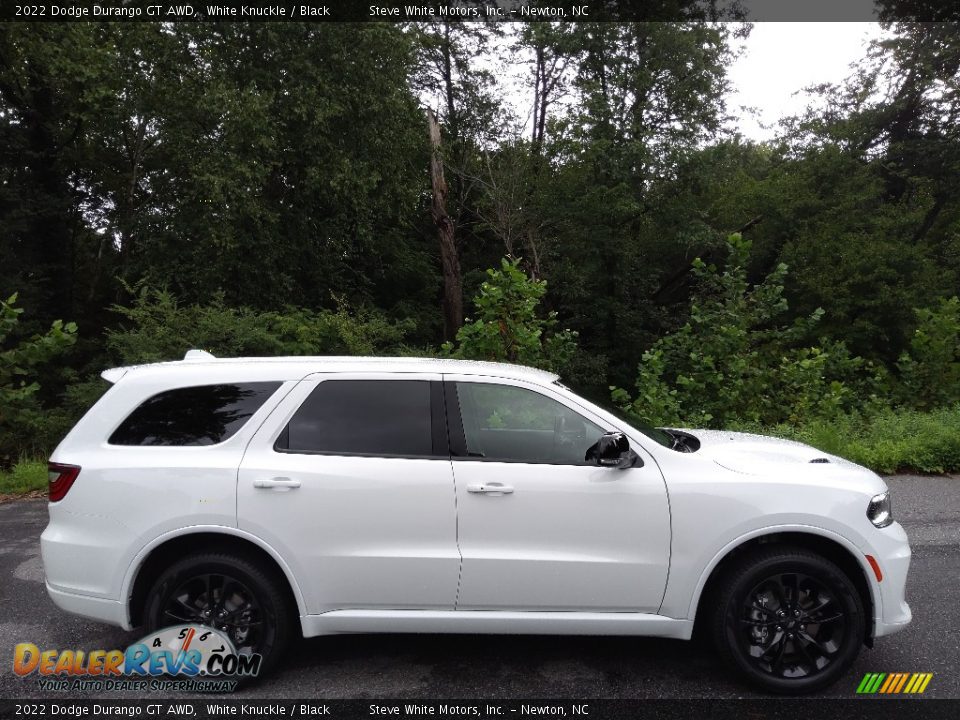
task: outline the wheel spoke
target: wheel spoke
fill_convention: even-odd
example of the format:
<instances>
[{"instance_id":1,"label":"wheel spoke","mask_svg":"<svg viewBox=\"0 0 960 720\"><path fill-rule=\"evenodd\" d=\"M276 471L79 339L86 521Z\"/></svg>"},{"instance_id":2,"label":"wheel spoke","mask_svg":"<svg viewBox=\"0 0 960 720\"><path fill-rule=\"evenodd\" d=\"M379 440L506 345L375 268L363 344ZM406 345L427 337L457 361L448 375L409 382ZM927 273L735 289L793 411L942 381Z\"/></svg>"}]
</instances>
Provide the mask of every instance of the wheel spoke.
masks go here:
<instances>
[{"instance_id":1,"label":"wheel spoke","mask_svg":"<svg viewBox=\"0 0 960 720\"><path fill-rule=\"evenodd\" d=\"M225 596L225 590L228 579L225 575L215 575L216 581L213 587L214 596L211 600L211 609L215 612L221 608L223 604Z\"/></svg>"},{"instance_id":2,"label":"wheel spoke","mask_svg":"<svg viewBox=\"0 0 960 720\"><path fill-rule=\"evenodd\" d=\"M782 636L776 656L771 666L772 671L779 674L782 668L787 642L786 636Z\"/></svg>"},{"instance_id":3,"label":"wheel spoke","mask_svg":"<svg viewBox=\"0 0 960 720\"><path fill-rule=\"evenodd\" d=\"M776 614L774 611L761 605L754 600L750 607L753 609L757 610L771 616L775 616Z\"/></svg>"},{"instance_id":4,"label":"wheel spoke","mask_svg":"<svg viewBox=\"0 0 960 720\"><path fill-rule=\"evenodd\" d=\"M262 625L262 621L245 622L241 622L223 621L223 624L227 625L231 627L238 627L244 629L254 627L258 627Z\"/></svg>"},{"instance_id":5,"label":"wheel spoke","mask_svg":"<svg viewBox=\"0 0 960 720\"><path fill-rule=\"evenodd\" d=\"M240 584L231 578L225 578L221 590L216 609L218 612L226 609L227 600L231 597L233 587L241 588ZM236 593L242 597L242 590L241 592Z\"/></svg>"},{"instance_id":6,"label":"wheel spoke","mask_svg":"<svg viewBox=\"0 0 960 720\"><path fill-rule=\"evenodd\" d=\"M185 617L181 617L172 612L168 608L164 613L165 616L182 623L193 623L197 621L193 618Z\"/></svg>"},{"instance_id":7,"label":"wheel spoke","mask_svg":"<svg viewBox=\"0 0 960 720\"><path fill-rule=\"evenodd\" d=\"M797 573L792 573L785 576L790 580L786 583L784 583L784 587L790 591L789 604L796 605L799 599L799 577Z\"/></svg>"},{"instance_id":8,"label":"wheel spoke","mask_svg":"<svg viewBox=\"0 0 960 720\"><path fill-rule=\"evenodd\" d=\"M825 596L820 598L820 602L812 608L802 611L808 616L819 612L833 603L833 598L829 596Z\"/></svg>"},{"instance_id":9,"label":"wheel spoke","mask_svg":"<svg viewBox=\"0 0 960 720\"><path fill-rule=\"evenodd\" d=\"M761 627L772 626L777 624L778 620L775 619L771 620L761 620L745 619L741 619L739 622L746 625Z\"/></svg>"},{"instance_id":10,"label":"wheel spoke","mask_svg":"<svg viewBox=\"0 0 960 720\"><path fill-rule=\"evenodd\" d=\"M810 664L811 668L811 673L815 673L819 669L817 665L816 661L810 653L802 636L798 635L798 640L795 645Z\"/></svg>"},{"instance_id":11,"label":"wheel spoke","mask_svg":"<svg viewBox=\"0 0 960 720\"><path fill-rule=\"evenodd\" d=\"M785 639L785 636L781 633L779 634L774 634L766 646L760 646L760 658L765 657L774 647L779 642Z\"/></svg>"},{"instance_id":12,"label":"wheel spoke","mask_svg":"<svg viewBox=\"0 0 960 720\"><path fill-rule=\"evenodd\" d=\"M205 605L205 609L212 610L213 603L212 590L212 574L206 574L205 579L206 590L205 597L206 601Z\"/></svg>"},{"instance_id":13,"label":"wheel spoke","mask_svg":"<svg viewBox=\"0 0 960 720\"><path fill-rule=\"evenodd\" d=\"M786 603L785 598L785 588L783 582L783 576L779 575L774 578L771 578L770 585L778 604L778 607L782 609Z\"/></svg>"},{"instance_id":14,"label":"wheel spoke","mask_svg":"<svg viewBox=\"0 0 960 720\"><path fill-rule=\"evenodd\" d=\"M844 613L838 613L827 617L818 617L808 616L804 619L807 624L827 624L844 618Z\"/></svg>"},{"instance_id":15,"label":"wheel spoke","mask_svg":"<svg viewBox=\"0 0 960 720\"><path fill-rule=\"evenodd\" d=\"M823 644L806 632L799 633L799 637L814 647L826 658L830 658L837 654L838 650L830 650Z\"/></svg>"},{"instance_id":16,"label":"wheel spoke","mask_svg":"<svg viewBox=\"0 0 960 720\"><path fill-rule=\"evenodd\" d=\"M182 614L189 618L186 622L192 622L198 618L199 613L197 608L183 599L183 596L178 596L174 598L170 604ZM168 605L168 611L170 608Z\"/></svg>"}]
</instances>

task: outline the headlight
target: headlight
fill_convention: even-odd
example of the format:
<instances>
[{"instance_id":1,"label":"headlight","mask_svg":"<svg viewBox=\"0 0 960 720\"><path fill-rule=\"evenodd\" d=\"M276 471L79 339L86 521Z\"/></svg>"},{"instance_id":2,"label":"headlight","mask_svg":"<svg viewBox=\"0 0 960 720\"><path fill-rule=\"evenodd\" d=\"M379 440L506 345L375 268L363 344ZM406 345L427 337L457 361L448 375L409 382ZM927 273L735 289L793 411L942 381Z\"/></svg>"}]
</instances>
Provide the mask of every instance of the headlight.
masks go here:
<instances>
[{"instance_id":1,"label":"headlight","mask_svg":"<svg viewBox=\"0 0 960 720\"><path fill-rule=\"evenodd\" d=\"M870 500L867 510L867 516L871 523L878 528L883 528L889 526L893 521L890 493L888 491L883 493L876 495Z\"/></svg>"}]
</instances>

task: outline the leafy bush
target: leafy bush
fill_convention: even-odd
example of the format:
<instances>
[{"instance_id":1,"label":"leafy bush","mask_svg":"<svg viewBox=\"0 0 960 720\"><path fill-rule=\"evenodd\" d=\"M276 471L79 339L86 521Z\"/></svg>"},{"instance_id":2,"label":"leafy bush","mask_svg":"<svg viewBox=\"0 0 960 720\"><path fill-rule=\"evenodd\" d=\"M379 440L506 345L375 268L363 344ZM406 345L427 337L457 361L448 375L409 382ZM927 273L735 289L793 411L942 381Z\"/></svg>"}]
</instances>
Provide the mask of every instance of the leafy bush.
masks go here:
<instances>
[{"instance_id":1,"label":"leafy bush","mask_svg":"<svg viewBox=\"0 0 960 720\"><path fill-rule=\"evenodd\" d=\"M106 346L116 361L126 364L179 359L189 348L202 348L218 356L333 355L355 355L384 354L397 350L411 327L411 322L391 322L379 312L367 309L352 310L341 304L336 311L287 308L282 312L260 312L245 308L232 308L225 305L221 295L208 305L181 305L169 291L140 287L135 289L133 303L128 306L113 306L123 319L121 328L107 332Z\"/></svg>"},{"instance_id":2,"label":"leafy bush","mask_svg":"<svg viewBox=\"0 0 960 720\"><path fill-rule=\"evenodd\" d=\"M897 364L901 378L900 398L902 403L908 406L926 409L945 406L960 401L960 298L955 296L949 299L941 299L937 307L915 310L919 324L911 339L909 351L902 354Z\"/></svg>"},{"instance_id":3,"label":"leafy bush","mask_svg":"<svg viewBox=\"0 0 960 720\"><path fill-rule=\"evenodd\" d=\"M244 308L228 308L221 297L206 305L181 305L170 292L140 286L134 289L131 305L112 308L122 317L121 327L107 331L105 340L106 354L91 363L86 375L72 382L55 395L57 402L42 410L35 400L36 382L16 389L30 400L17 405L5 399L0 417L0 430L4 427L9 408L16 408L16 434L5 430L0 455L5 452L9 462L22 455L33 456L46 454L110 385L98 376L103 367L112 364L135 364L180 359L189 348L204 348L220 356L257 355L384 354L398 352L412 353L401 343L412 322L391 322L379 312L365 309L353 310L342 305L335 311L288 308L281 312L259 312ZM36 347L31 346L29 358L36 362L60 343L70 343L75 326L55 323L51 333ZM0 369L1 393L9 391L5 371ZM19 365L25 369L30 367L22 360ZM4 368L9 364L5 353Z\"/></svg>"},{"instance_id":4,"label":"leafy bush","mask_svg":"<svg viewBox=\"0 0 960 720\"><path fill-rule=\"evenodd\" d=\"M960 406L928 412L909 410L886 410L868 418L855 415L847 415L812 421L799 427L785 424L765 428L748 424L738 424L738 429L763 433L800 441L883 473L914 471L929 473L960 472Z\"/></svg>"},{"instance_id":5,"label":"leafy bush","mask_svg":"<svg viewBox=\"0 0 960 720\"><path fill-rule=\"evenodd\" d=\"M4 302L0 302L0 467L9 467L13 459L24 453L34 455L44 451L49 440L46 417L37 399L39 384L34 378L38 369L59 357L74 343L77 326L71 322L65 324L58 319L44 335L37 334L27 338L16 338L16 332L23 309L14 307L18 296L14 294Z\"/></svg>"},{"instance_id":6,"label":"leafy bush","mask_svg":"<svg viewBox=\"0 0 960 720\"><path fill-rule=\"evenodd\" d=\"M726 269L721 270L698 259L692 265L699 286L686 323L675 332L660 338L642 357L635 386L638 394L632 398L626 390L612 387L612 399L625 410L652 424L682 424L690 426L727 426L738 421L768 424L799 421L814 417L831 417L878 398L886 382L882 371L860 357L852 357L842 343L822 341L819 346L803 347L801 341L813 331L823 314L821 308L789 325L777 321L788 309L784 291L787 266L781 263L761 283L751 286L747 279L747 264L751 245L738 233L728 237Z\"/></svg>"},{"instance_id":7,"label":"leafy bush","mask_svg":"<svg viewBox=\"0 0 960 720\"><path fill-rule=\"evenodd\" d=\"M519 267L520 259L512 260L503 258L500 269L487 269L488 280L483 283L474 301L478 317L473 322L469 321L457 332L456 345L447 342L442 348L446 354L458 358L518 363L560 372L569 365L576 351L576 333L568 330L556 331L557 319L555 311L541 318L537 311L546 290L546 282L529 278Z\"/></svg>"},{"instance_id":8,"label":"leafy bush","mask_svg":"<svg viewBox=\"0 0 960 720\"><path fill-rule=\"evenodd\" d=\"M46 461L38 460L21 460L8 472L0 471L0 494L19 494L46 489L48 485L48 474Z\"/></svg>"}]
</instances>

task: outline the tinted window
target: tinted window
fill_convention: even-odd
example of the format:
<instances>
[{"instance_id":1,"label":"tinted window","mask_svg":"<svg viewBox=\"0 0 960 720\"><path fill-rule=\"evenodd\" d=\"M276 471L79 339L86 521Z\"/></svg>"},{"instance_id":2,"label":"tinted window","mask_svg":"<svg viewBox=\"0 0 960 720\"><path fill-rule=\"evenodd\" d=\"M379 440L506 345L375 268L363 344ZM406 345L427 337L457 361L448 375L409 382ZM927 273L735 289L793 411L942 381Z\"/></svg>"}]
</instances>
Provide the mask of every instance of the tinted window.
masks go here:
<instances>
[{"instance_id":1,"label":"tinted window","mask_svg":"<svg viewBox=\"0 0 960 720\"><path fill-rule=\"evenodd\" d=\"M478 383L456 383L468 456L532 463L583 464L587 449L603 435L604 430L557 401L525 388L502 385Z\"/></svg>"},{"instance_id":2,"label":"tinted window","mask_svg":"<svg viewBox=\"0 0 960 720\"><path fill-rule=\"evenodd\" d=\"M160 393L146 400L126 418L109 439L109 443L117 445L161 446L198 446L219 443L234 435L248 419L280 386L280 382L259 382L253 383L211 385L180 388Z\"/></svg>"},{"instance_id":3,"label":"tinted window","mask_svg":"<svg viewBox=\"0 0 960 720\"><path fill-rule=\"evenodd\" d=\"M432 454L431 390L429 381L407 380L327 380L319 384L298 410L276 446L291 452L316 452L336 454L350 454L428 456Z\"/></svg>"}]
</instances>

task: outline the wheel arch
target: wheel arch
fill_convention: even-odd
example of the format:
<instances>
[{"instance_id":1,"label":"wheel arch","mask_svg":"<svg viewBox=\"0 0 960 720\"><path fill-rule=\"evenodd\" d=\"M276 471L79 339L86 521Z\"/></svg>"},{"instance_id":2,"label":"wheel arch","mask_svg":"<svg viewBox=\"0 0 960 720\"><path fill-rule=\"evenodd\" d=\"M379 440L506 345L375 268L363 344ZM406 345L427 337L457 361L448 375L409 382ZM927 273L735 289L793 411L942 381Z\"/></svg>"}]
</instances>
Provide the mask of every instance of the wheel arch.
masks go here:
<instances>
[{"instance_id":1,"label":"wheel arch","mask_svg":"<svg viewBox=\"0 0 960 720\"><path fill-rule=\"evenodd\" d=\"M255 558L278 573L285 581L285 590L289 600L301 618L306 614L305 602L300 588L290 567L274 549L255 536L234 528L217 526L186 528L163 535L141 551L132 564L125 582L122 596L125 600L129 628L141 625L147 594L158 576L173 562L198 549L208 551L213 549L235 553Z\"/></svg>"},{"instance_id":2,"label":"wheel arch","mask_svg":"<svg viewBox=\"0 0 960 720\"><path fill-rule=\"evenodd\" d=\"M870 579L870 570L865 558L857 547L841 536L818 528L768 528L735 540L718 553L702 574L691 602L691 614L687 617L694 617L694 633L702 632L706 623L716 590L723 575L737 560L756 548L779 544L804 548L820 555L835 563L853 582L859 594L867 618L865 644L872 646L874 629L880 601L879 593Z\"/></svg>"}]
</instances>

